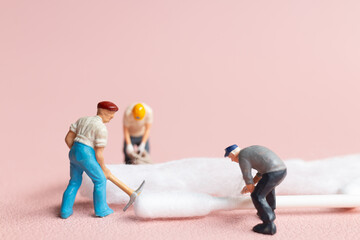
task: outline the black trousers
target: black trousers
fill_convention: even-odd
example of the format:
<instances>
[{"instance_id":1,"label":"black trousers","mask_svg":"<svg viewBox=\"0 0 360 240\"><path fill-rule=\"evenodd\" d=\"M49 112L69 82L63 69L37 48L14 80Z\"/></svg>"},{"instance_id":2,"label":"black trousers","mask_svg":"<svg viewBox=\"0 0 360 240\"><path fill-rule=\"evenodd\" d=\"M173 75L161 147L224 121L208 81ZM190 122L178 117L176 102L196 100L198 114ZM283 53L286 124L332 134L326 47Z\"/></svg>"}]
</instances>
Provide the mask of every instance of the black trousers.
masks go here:
<instances>
[{"instance_id":1,"label":"black trousers","mask_svg":"<svg viewBox=\"0 0 360 240\"><path fill-rule=\"evenodd\" d=\"M286 169L282 170L263 174L261 180L259 181L251 195L252 200L254 205L258 212L259 216L264 223L269 223L274 221L276 217L274 211L276 208L276 204L275 187L281 183L285 177L287 173Z\"/></svg>"}]
</instances>

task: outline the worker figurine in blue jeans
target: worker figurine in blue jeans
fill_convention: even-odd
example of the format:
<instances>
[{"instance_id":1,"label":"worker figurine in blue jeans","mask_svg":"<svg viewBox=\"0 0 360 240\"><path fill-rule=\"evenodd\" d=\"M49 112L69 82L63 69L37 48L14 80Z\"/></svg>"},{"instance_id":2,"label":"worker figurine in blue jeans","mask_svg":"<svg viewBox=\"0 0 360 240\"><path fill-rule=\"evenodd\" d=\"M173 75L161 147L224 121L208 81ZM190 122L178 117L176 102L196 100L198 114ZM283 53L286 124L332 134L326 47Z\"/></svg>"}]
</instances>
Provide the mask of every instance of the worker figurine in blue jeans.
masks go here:
<instances>
[{"instance_id":1,"label":"worker figurine in blue jeans","mask_svg":"<svg viewBox=\"0 0 360 240\"><path fill-rule=\"evenodd\" d=\"M276 227L274 223L276 203L275 188L277 186L282 182L286 175L286 166L282 160L273 152L269 149L261 146L251 146L241 150L235 143L225 149L225 157L229 157L234 162L239 163L246 185L241 192L242 194L251 193L251 197L254 205L257 210L257 214L264 223L256 225L253 229L254 232L272 235L276 233ZM258 171L255 177L253 179L251 172L252 168Z\"/></svg>"},{"instance_id":2,"label":"worker figurine in blue jeans","mask_svg":"<svg viewBox=\"0 0 360 240\"><path fill-rule=\"evenodd\" d=\"M110 170L105 166L103 154L104 149L107 143L108 132L105 123L111 122L110 121L118 110L118 108L113 102L104 101L97 104L97 115L95 116L81 118L70 126L70 128L64 140L70 149L69 155L70 163L70 181L63 195L60 214L61 218L65 219L69 217L73 214L73 206L77 192L82 182L82 175L84 171L90 177L94 184L93 198L95 213L96 216L100 217L104 217L114 212L108 205L106 201L106 183L107 179L111 174Z\"/></svg>"}]
</instances>

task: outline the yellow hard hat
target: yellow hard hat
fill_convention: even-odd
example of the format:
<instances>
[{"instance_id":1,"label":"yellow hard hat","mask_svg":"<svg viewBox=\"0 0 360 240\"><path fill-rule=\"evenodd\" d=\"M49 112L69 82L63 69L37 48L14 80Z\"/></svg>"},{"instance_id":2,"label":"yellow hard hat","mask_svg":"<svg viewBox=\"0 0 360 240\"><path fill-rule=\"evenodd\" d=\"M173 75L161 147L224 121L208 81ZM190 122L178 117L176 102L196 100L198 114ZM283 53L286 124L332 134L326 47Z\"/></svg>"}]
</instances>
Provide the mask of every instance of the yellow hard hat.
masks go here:
<instances>
[{"instance_id":1,"label":"yellow hard hat","mask_svg":"<svg viewBox=\"0 0 360 240\"><path fill-rule=\"evenodd\" d=\"M145 110L145 106L144 108L143 104L139 103L135 105L132 110L133 115L136 120L142 120L144 117L146 112Z\"/></svg>"}]
</instances>

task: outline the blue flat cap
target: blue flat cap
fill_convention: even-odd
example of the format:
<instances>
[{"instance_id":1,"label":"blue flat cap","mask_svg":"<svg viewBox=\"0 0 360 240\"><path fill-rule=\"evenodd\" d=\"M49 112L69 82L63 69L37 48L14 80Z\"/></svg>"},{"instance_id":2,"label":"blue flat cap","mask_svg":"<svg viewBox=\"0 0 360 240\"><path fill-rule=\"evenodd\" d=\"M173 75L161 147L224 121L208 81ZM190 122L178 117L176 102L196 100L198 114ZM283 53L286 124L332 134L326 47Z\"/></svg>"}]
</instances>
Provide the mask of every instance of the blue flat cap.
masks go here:
<instances>
[{"instance_id":1,"label":"blue flat cap","mask_svg":"<svg viewBox=\"0 0 360 240\"><path fill-rule=\"evenodd\" d=\"M234 149L238 148L238 145L235 144L230 146L225 149L225 153L224 157L227 157Z\"/></svg>"}]
</instances>

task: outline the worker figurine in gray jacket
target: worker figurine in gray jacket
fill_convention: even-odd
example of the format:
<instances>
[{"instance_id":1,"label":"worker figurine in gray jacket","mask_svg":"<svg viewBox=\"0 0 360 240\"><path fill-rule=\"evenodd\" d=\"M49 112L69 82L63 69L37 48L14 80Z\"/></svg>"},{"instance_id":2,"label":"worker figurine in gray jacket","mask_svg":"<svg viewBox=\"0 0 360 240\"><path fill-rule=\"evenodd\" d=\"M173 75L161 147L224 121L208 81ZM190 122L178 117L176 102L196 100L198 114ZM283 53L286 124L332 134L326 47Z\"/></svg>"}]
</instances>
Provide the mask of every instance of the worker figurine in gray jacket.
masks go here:
<instances>
[{"instance_id":1,"label":"worker figurine in gray jacket","mask_svg":"<svg viewBox=\"0 0 360 240\"><path fill-rule=\"evenodd\" d=\"M239 163L246 185L241 192L242 194L251 193L251 197L254 205L257 210L257 214L264 223L256 225L253 229L254 232L272 235L276 233L276 227L274 223L275 217L274 211L276 207L275 188L277 186L282 182L286 175L286 166L282 160L273 152L268 148L261 146L252 146L242 149L241 149L236 145L231 145L225 149L225 157L229 157L234 162ZM251 173L252 169L258 170L254 178L253 178Z\"/></svg>"}]
</instances>

